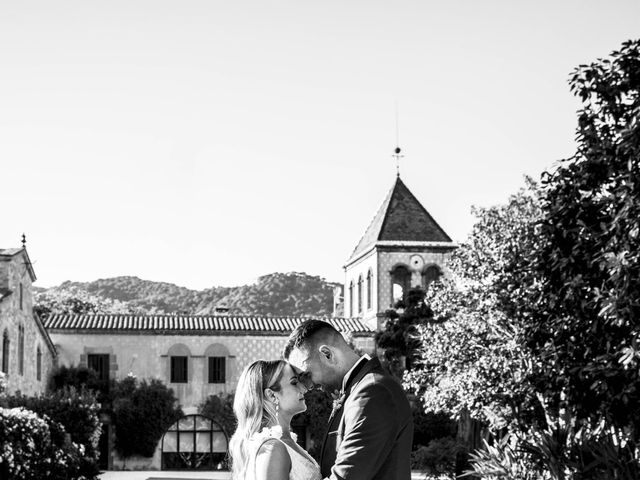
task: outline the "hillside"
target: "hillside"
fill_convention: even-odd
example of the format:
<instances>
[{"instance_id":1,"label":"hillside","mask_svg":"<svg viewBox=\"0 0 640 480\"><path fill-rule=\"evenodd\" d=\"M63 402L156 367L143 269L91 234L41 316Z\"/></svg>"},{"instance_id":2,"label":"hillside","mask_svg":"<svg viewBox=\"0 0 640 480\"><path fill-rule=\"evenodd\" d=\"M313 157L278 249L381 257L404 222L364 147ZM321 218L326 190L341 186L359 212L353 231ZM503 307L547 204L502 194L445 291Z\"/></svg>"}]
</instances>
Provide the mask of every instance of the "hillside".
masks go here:
<instances>
[{"instance_id":1,"label":"hillside","mask_svg":"<svg viewBox=\"0 0 640 480\"><path fill-rule=\"evenodd\" d=\"M133 277L118 277L98 280L91 282L65 282L58 286L39 290L36 294L36 309L42 315L50 312L65 313L136 313L159 314L187 313L192 314L212 314L217 306L228 307L231 314L249 314L277 316L331 316L333 305L333 288L339 284L328 282L320 277L295 272L285 273L274 273L260 277L255 284L233 287L215 287L199 291L177 286L170 283L148 281Z\"/></svg>"}]
</instances>

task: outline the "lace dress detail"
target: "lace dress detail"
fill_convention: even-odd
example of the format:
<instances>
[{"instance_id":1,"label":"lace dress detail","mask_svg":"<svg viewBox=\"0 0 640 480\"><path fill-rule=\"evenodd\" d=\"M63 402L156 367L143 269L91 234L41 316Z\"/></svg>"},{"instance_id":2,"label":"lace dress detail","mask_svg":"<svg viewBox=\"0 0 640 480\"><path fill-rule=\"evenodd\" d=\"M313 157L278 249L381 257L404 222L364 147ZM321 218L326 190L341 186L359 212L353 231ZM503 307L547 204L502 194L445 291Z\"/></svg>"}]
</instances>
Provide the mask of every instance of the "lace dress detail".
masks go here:
<instances>
[{"instance_id":1,"label":"lace dress detail","mask_svg":"<svg viewBox=\"0 0 640 480\"><path fill-rule=\"evenodd\" d=\"M271 439L275 439L284 444L291 459L291 470L289 476L289 480L321 480L320 468L315 460L305 451L301 448L299 450L290 446L285 442L281 440L282 434L282 430L280 426L275 426L270 428L265 428L260 432L252 436L250 440L251 450L251 454L247 471L246 480L254 480L255 476L255 461L258 451L265 441ZM291 435L294 442L298 439L293 432Z\"/></svg>"}]
</instances>

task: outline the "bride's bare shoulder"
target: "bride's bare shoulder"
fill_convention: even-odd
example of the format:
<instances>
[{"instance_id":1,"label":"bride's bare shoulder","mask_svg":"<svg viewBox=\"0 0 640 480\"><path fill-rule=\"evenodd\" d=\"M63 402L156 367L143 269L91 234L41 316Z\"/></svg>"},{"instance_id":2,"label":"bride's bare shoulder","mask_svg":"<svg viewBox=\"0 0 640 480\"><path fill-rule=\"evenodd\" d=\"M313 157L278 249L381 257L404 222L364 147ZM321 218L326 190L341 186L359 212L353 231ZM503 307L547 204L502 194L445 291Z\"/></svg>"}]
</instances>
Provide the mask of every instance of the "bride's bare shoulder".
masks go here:
<instances>
[{"instance_id":1,"label":"bride's bare shoulder","mask_svg":"<svg viewBox=\"0 0 640 480\"><path fill-rule=\"evenodd\" d=\"M291 469L291 459L286 447L282 441L274 438L271 438L264 441L257 452L256 459L256 480L285 480L289 478L289 473Z\"/></svg>"}]
</instances>

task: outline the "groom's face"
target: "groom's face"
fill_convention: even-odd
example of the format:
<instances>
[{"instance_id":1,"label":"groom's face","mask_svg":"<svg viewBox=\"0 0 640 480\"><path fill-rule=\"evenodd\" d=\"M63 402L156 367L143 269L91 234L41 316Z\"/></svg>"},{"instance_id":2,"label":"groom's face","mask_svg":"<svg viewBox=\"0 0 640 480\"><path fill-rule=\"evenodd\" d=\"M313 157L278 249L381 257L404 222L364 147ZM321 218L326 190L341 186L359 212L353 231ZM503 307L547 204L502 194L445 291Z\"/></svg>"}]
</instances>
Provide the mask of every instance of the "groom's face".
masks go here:
<instances>
[{"instance_id":1,"label":"groom's face","mask_svg":"<svg viewBox=\"0 0 640 480\"><path fill-rule=\"evenodd\" d=\"M320 387L324 390L330 392L334 390L341 380L341 378L336 380L336 375L333 369L318 352L314 352L307 349L294 348L291 352L288 360L298 374L300 380L309 388Z\"/></svg>"}]
</instances>

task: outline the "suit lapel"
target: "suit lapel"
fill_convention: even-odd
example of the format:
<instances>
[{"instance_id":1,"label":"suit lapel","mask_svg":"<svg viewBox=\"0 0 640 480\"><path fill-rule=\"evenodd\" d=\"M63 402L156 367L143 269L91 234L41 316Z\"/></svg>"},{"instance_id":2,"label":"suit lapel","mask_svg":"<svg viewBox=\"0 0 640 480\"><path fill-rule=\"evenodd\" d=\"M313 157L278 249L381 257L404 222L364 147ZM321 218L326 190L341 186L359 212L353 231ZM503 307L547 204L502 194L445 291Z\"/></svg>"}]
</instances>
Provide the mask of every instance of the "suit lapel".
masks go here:
<instances>
[{"instance_id":1,"label":"suit lapel","mask_svg":"<svg viewBox=\"0 0 640 480\"><path fill-rule=\"evenodd\" d=\"M378 359L374 357L373 359L361 362L351 374L346 383L345 388L345 398L338 410L333 411L329 418L327 432L324 437L321 453L321 467L323 476L328 476L328 474L325 470L324 466L325 462L325 454L329 437L329 433L335 430L341 419L343 414L344 406L353 387L359 383L366 374L382 368ZM334 456L338 452L333 452ZM334 427L337 421L336 428Z\"/></svg>"}]
</instances>

